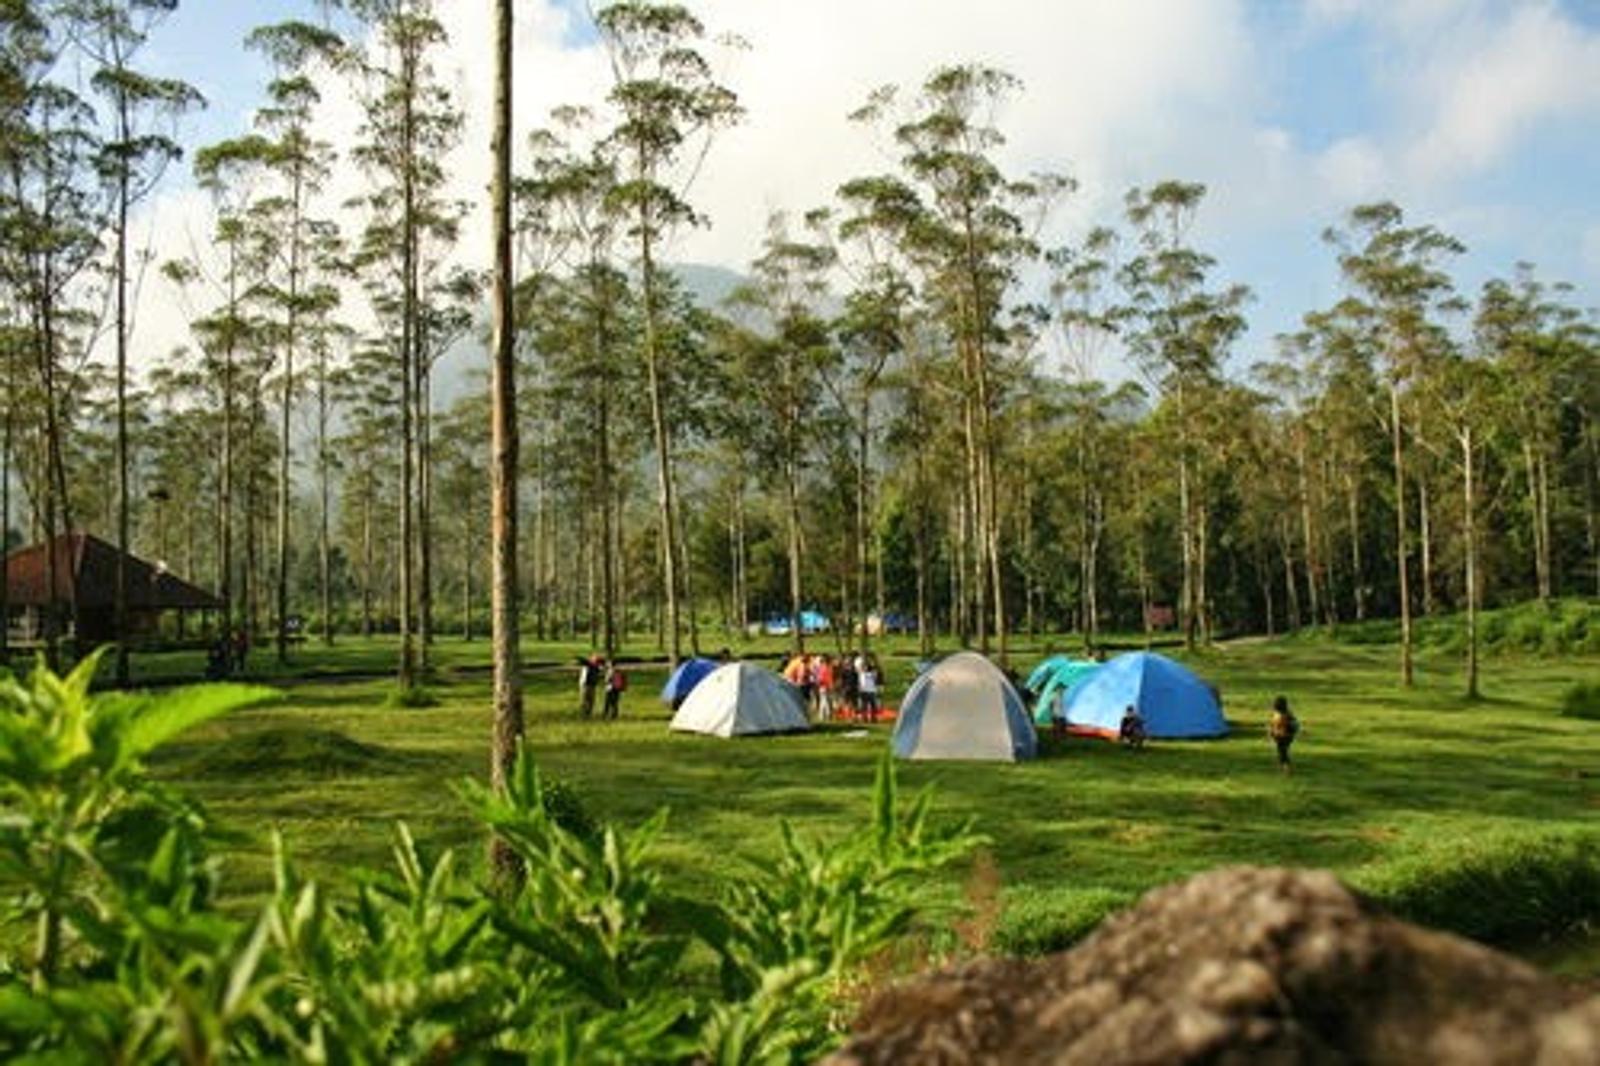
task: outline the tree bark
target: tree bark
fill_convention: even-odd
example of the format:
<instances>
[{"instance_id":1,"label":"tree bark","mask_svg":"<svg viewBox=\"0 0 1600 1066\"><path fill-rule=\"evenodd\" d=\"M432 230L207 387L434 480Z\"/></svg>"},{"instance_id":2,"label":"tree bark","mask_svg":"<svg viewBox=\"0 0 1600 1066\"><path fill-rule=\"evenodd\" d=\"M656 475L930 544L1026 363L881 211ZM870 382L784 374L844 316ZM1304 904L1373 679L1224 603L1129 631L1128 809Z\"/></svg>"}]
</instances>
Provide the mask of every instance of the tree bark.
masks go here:
<instances>
[{"instance_id":1,"label":"tree bark","mask_svg":"<svg viewBox=\"0 0 1600 1066\"><path fill-rule=\"evenodd\" d=\"M658 503L662 538L663 588L669 670L675 670L681 658L681 646L676 503L671 456L671 442L666 413L666 390L658 337L653 232L648 206L643 206L640 217L644 347L651 409L651 426L656 455Z\"/></svg>"},{"instance_id":2,"label":"tree bark","mask_svg":"<svg viewBox=\"0 0 1600 1066\"><path fill-rule=\"evenodd\" d=\"M494 0L495 42L495 71L492 208L494 273L493 278L491 394L491 590L494 723L490 764L492 788L505 792L524 736L517 598L517 507L518 437L515 378L511 217L512 84L514 65L512 0ZM520 879L521 871L514 851L498 837L491 845L491 865L506 888Z\"/></svg>"},{"instance_id":3,"label":"tree bark","mask_svg":"<svg viewBox=\"0 0 1600 1066\"><path fill-rule=\"evenodd\" d=\"M1461 426L1460 439L1463 456L1463 529L1465 564L1467 648L1466 652L1467 692L1468 699L1477 699L1480 694L1479 686L1478 627L1477 609L1478 599L1478 574L1475 475L1475 447L1471 423Z\"/></svg>"},{"instance_id":4,"label":"tree bark","mask_svg":"<svg viewBox=\"0 0 1600 1066\"><path fill-rule=\"evenodd\" d=\"M1402 417L1398 380L1391 379L1389 384L1391 443L1394 475L1396 520L1397 528L1396 561L1400 619L1400 666L1402 687L1410 688L1413 684L1413 659L1408 557L1407 518L1405 500L1405 485Z\"/></svg>"},{"instance_id":5,"label":"tree bark","mask_svg":"<svg viewBox=\"0 0 1600 1066\"><path fill-rule=\"evenodd\" d=\"M322 641L324 646L332 647L334 643L331 578L331 538L330 531L331 497L330 473L331 459L329 452L328 431L329 426L327 352L320 349L318 376L318 448L319 494L318 569Z\"/></svg>"},{"instance_id":6,"label":"tree bark","mask_svg":"<svg viewBox=\"0 0 1600 1066\"><path fill-rule=\"evenodd\" d=\"M401 690L411 689L417 683L417 660L413 612L416 597L414 564L415 558L414 490L416 433L414 423L414 394L416 385L418 316L417 281L417 234L415 176L414 58L410 49L401 50L402 103L401 128L402 175L401 230L401 347L399 358L401 373L401 461L399 555L399 599L398 610L400 649L397 680Z\"/></svg>"},{"instance_id":7,"label":"tree bark","mask_svg":"<svg viewBox=\"0 0 1600 1066\"><path fill-rule=\"evenodd\" d=\"M289 508L291 500L290 459L292 448L291 423L294 383L294 364L297 336L301 258L303 178L300 168L296 163L292 180L292 227L289 236L289 275L287 325L285 340L281 411L276 552L276 587L275 598L277 659L281 663L288 662L288 573L290 538Z\"/></svg>"},{"instance_id":8,"label":"tree bark","mask_svg":"<svg viewBox=\"0 0 1600 1066\"><path fill-rule=\"evenodd\" d=\"M127 556L130 546L130 465L127 417L128 331L127 278L129 187L128 163L125 159L118 168L115 236L116 368L117 556L115 570L114 605L114 625L116 640L114 677L116 686L126 688L130 682L127 571ZM123 145L127 145L130 135L128 105L125 93L119 93L118 134Z\"/></svg>"}]
</instances>

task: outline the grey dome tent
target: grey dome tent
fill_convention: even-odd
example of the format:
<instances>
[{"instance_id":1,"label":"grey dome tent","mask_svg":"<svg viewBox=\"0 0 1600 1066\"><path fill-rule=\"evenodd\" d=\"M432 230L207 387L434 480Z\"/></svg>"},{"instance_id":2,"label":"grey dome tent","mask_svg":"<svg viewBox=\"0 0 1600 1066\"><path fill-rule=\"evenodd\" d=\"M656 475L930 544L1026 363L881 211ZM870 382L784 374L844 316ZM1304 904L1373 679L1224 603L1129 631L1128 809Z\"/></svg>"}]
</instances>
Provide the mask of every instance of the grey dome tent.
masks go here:
<instances>
[{"instance_id":1,"label":"grey dome tent","mask_svg":"<svg viewBox=\"0 0 1600 1066\"><path fill-rule=\"evenodd\" d=\"M967 760L1012 761L1031 758L1036 754L1036 733L1021 697L1003 673L983 656L963 651L942 660L917 678L901 703L892 742L895 756L915 760Z\"/></svg>"},{"instance_id":2,"label":"grey dome tent","mask_svg":"<svg viewBox=\"0 0 1600 1066\"><path fill-rule=\"evenodd\" d=\"M810 728L798 690L772 672L749 662L732 662L717 668L697 684L680 706L671 722L671 729L722 737L804 731Z\"/></svg>"}]
</instances>

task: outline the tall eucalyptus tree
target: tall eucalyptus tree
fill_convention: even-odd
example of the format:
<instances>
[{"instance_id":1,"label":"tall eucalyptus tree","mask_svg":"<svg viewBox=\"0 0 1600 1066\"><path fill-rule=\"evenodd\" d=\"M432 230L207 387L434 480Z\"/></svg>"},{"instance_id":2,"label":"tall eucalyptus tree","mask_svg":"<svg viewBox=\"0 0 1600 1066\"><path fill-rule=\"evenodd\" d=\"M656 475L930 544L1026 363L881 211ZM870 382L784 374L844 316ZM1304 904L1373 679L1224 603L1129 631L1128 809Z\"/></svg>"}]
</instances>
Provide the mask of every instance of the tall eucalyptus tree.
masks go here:
<instances>
[{"instance_id":1,"label":"tall eucalyptus tree","mask_svg":"<svg viewBox=\"0 0 1600 1066\"><path fill-rule=\"evenodd\" d=\"M205 103L197 90L182 80L148 75L134 66L155 27L177 7L177 0L63 0L53 13L71 27L70 32L96 68L90 82L108 104L109 133L100 145L98 168L111 193L112 274L114 290L116 421L117 546L119 550L114 581L115 681L125 687L129 682L127 559L131 510L128 416L128 359L133 320L130 297L129 211L153 192L168 164L181 156L181 149L168 129L178 116Z\"/></svg>"},{"instance_id":2,"label":"tall eucalyptus tree","mask_svg":"<svg viewBox=\"0 0 1600 1066\"><path fill-rule=\"evenodd\" d=\"M648 383L655 454L669 660L675 668L681 654L679 527L669 419L669 373L664 342L659 272L660 249L677 229L703 221L685 197L688 181L676 173L688 156L697 170L712 134L737 120L742 112L733 93L716 81L704 56L697 50L705 32L703 24L684 6L647 0L623 0L600 9L595 23L609 55L614 83L608 97L619 118L608 140L619 162L622 179L613 196L630 218L629 234L637 249L642 319L642 346Z\"/></svg>"},{"instance_id":3,"label":"tall eucalyptus tree","mask_svg":"<svg viewBox=\"0 0 1600 1066\"><path fill-rule=\"evenodd\" d=\"M1362 205L1350 211L1344 229L1330 228L1324 237L1337 251L1340 269L1363 303L1362 311L1384 366L1389 405L1387 420L1392 457L1396 523L1395 559L1400 630L1400 670L1402 686L1411 687L1413 680L1412 594L1410 578L1404 406L1403 395L1408 385L1422 380L1427 357L1439 334L1438 316L1453 300L1453 284L1440 262L1465 250L1460 242L1431 226L1406 226L1403 211L1391 202Z\"/></svg>"}]
</instances>

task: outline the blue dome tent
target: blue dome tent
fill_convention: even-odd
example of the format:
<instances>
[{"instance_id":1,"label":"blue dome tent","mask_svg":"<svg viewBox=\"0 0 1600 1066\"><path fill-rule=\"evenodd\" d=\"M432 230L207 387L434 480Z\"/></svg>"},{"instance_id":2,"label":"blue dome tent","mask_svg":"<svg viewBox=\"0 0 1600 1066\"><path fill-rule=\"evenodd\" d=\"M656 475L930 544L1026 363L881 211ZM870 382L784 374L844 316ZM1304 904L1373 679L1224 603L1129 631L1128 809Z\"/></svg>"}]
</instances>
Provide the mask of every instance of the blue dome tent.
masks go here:
<instances>
[{"instance_id":1,"label":"blue dome tent","mask_svg":"<svg viewBox=\"0 0 1600 1066\"><path fill-rule=\"evenodd\" d=\"M661 702L674 707L678 706L702 680L717 668L720 664L712 660L704 658L692 658L683 661L671 675L661 691Z\"/></svg>"},{"instance_id":2,"label":"blue dome tent","mask_svg":"<svg viewBox=\"0 0 1600 1066\"><path fill-rule=\"evenodd\" d=\"M1217 698L1208 686L1182 665L1155 653L1139 652L1117 656L1071 690L1064 706L1068 725L1073 732L1117 738L1121 719L1127 705L1135 706L1143 718L1147 734L1153 738L1182 739L1221 737L1229 732Z\"/></svg>"}]
</instances>

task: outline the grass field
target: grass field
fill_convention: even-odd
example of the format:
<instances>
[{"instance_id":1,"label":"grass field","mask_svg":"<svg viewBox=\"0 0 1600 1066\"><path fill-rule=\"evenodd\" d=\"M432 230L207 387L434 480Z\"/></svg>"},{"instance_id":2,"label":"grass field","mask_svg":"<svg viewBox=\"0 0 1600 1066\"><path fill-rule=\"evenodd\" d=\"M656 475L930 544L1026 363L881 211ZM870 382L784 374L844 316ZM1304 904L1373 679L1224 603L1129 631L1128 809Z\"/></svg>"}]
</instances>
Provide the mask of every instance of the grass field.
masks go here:
<instances>
[{"instance_id":1,"label":"grass field","mask_svg":"<svg viewBox=\"0 0 1600 1066\"><path fill-rule=\"evenodd\" d=\"M1393 648L1300 642L1237 642L1188 658L1193 667L1222 690L1235 735L1223 741L1158 744L1134 754L1099 741L1062 740L1032 764L902 764L901 787L934 786L940 813L975 819L1001 880L1000 913L990 946L1007 951L1041 950L1068 941L1101 915L1150 887L1215 865L1242 862L1327 867L1421 918L1506 942L1553 934L1580 943L1573 923L1600 911L1600 724L1557 715L1561 693L1574 681L1600 678L1600 656L1498 657L1486 665L1484 700L1462 700L1455 657L1423 656L1415 690L1399 692ZM294 672L327 676L283 677L284 699L205 727L159 758L158 775L203 800L243 840L227 866L227 891L242 904L267 886L268 828L279 826L306 865L325 874L386 862L392 822L403 818L424 845L478 852L480 842L450 790L453 780L485 773L489 719L485 644L441 643L435 707L402 710L386 705L394 682L358 675L393 662L392 644L349 642L331 652L302 648ZM706 891L772 858L782 817L815 834L832 834L865 817L873 769L889 728L730 742L668 733L668 711L656 699L664 666L638 664L618 724L577 719L570 646L529 646L529 739L540 765L575 787L593 815L632 824L664 805L672 811L660 854L685 889ZM1270 700L1287 693L1304 723L1293 777L1279 775L1263 728ZM963 898L965 872L928 888L936 923L951 921ZM911 677L908 645L885 659L891 704ZM188 662L149 660L143 677L188 671ZM1014 657L1025 671L1047 650L1042 642ZM1528 892L1550 897L1530 903L1495 898Z\"/></svg>"}]
</instances>

